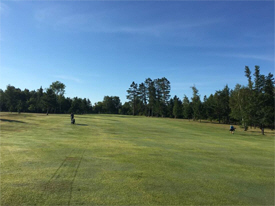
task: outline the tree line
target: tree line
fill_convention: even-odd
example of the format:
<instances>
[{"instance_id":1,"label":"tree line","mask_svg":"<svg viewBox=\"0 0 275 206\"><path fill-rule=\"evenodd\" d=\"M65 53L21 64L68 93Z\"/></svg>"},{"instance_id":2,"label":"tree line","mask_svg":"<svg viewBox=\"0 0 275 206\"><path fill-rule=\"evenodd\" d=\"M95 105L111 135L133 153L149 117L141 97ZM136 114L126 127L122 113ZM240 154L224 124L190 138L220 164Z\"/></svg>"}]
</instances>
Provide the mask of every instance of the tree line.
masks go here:
<instances>
[{"instance_id":1,"label":"tree line","mask_svg":"<svg viewBox=\"0 0 275 206\"><path fill-rule=\"evenodd\" d=\"M0 88L0 107L1 111L18 112L18 113L23 112L50 113L77 113L81 114L86 113L90 113L92 110L92 108L90 100L85 98L83 99L76 97L72 99L64 96L65 92L65 85L58 81L51 83L50 88L43 89L41 86L39 89L30 91L28 89L22 90L13 86L8 85L5 91Z\"/></svg>"},{"instance_id":2,"label":"tree line","mask_svg":"<svg viewBox=\"0 0 275 206\"><path fill-rule=\"evenodd\" d=\"M5 91L0 88L0 111L18 112L55 113L74 113L78 114L95 113L101 113L131 115L142 115L150 117L158 117L181 118L197 121L205 120L214 121L227 124L230 123L241 124L246 131L250 127L259 127L264 135L264 128L274 128L274 91L275 91L273 74L269 73L267 76L260 74L259 66L255 66L253 77L250 69L247 65L245 68L245 75L248 80L248 84L244 86L237 84L233 90L226 85L222 90L218 90L213 94L206 96L202 99L196 86L191 87L193 94L190 100L185 94L182 100L177 96L171 97L170 92L171 88L169 80L164 77L156 79L147 78L145 81L139 84L132 81L127 91L127 96L128 101L122 104L118 96L104 96L103 101L96 102L93 106L89 99L75 97L73 98L65 97L65 85L58 81L54 82L46 89L40 88L36 90L29 91L28 89L22 90L13 86L8 85Z\"/></svg>"},{"instance_id":3,"label":"tree line","mask_svg":"<svg viewBox=\"0 0 275 206\"><path fill-rule=\"evenodd\" d=\"M222 90L218 90L213 94L206 96L201 100L198 89L194 86L191 87L193 94L190 100L185 94L182 100L176 95L172 98L170 98L170 82L165 78L152 80L149 78L142 83L138 84L133 81L126 93L128 93L127 98L129 102L121 107L131 108L132 115L160 116L174 118L181 118L198 121L196 120L205 120L216 121L227 124L230 123L241 124L246 131L250 127L259 127L264 135L264 128L269 128L274 129L274 93L275 91L273 74L269 73L267 76L260 74L260 67L256 65L253 77L248 65L245 68L245 75L248 80L248 85L244 86L237 84L233 90L226 85Z\"/></svg>"}]
</instances>

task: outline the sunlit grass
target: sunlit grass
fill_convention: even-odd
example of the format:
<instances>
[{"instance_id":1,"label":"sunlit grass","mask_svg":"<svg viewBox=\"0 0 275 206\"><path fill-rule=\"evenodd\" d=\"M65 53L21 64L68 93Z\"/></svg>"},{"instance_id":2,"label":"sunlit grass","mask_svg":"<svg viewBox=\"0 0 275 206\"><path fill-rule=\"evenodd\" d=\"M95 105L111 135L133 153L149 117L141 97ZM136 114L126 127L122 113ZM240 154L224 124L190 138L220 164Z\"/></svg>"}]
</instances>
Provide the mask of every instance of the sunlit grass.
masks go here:
<instances>
[{"instance_id":1,"label":"sunlit grass","mask_svg":"<svg viewBox=\"0 0 275 206\"><path fill-rule=\"evenodd\" d=\"M155 205L274 205L274 133L266 130L266 135L262 136L259 130L245 132L238 127L234 136L230 134L228 125L223 125L204 123L182 120L111 115L75 115L76 125L70 124L70 115L20 114L1 113L1 205L8 205Z\"/></svg>"}]
</instances>

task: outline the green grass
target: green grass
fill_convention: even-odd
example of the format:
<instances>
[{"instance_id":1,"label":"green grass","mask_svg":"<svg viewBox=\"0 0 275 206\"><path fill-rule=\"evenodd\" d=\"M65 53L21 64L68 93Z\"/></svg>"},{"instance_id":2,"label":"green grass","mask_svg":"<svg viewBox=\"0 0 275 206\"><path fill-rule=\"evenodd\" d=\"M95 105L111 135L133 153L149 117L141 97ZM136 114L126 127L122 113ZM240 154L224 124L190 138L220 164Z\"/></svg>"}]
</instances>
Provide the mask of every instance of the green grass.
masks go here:
<instances>
[{"instance_id":1,"label":"green grass","mask_svg":"<svg viewBox=\"0 0 275 206\"><path fill-rule=\"evenodd\" d=\"M262 136L259 129L245 132L238 127L234 135L230 134L228 125L202 123L183 120L112 115L75 115L76 125L70 125L70 115L21 114L1 113L1 205L274 205L274 133L266 130L266 135Z\"/></svg>"}]
</instances>

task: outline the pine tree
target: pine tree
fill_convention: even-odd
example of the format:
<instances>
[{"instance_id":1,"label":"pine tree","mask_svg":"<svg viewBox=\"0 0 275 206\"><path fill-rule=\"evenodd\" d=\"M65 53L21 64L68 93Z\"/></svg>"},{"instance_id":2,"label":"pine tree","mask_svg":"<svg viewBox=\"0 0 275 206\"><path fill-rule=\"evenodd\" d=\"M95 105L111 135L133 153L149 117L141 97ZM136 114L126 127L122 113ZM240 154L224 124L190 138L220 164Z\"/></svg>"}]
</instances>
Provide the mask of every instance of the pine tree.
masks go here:
<instances>
[{"instance_id":1,"label":"pine tree","mask_svg":"<svg viewBox=\"0 0 275 206\"><path fill-rule=\"evenodd\" d=\"M131 84L129 89L127 90L128 96L127 94L127 99L129 99L130 100L133 113L134 116L136 114L136 110L135 112L138 96L138 91L137 84L135 82L131 82L133 83Z\"/></svg>"},{"instance_id":2,"label":"pine tree","mask_svg":"<svg viewBox=\"0 0 275 206\"><path fill-rule=\"evenodd\" d=\"M179 118L181 116L182 112L182 103L180 99L176 96L174 96L173 101L174 99L173 114L175 118Z\"/></svg>"},{"instance_id":3,"label":"pine tree","mask_svg":"<svg viewBox=\"0 0 275 206\"><path fill-rule=\"evenodd\" d=\"M148 116L154 116L154 112L156 103L156 90L154 81L153 81L149 78L148 77L145 81L146 91L146 93L148 101Z\"/></svg>"},{"instance_id":4,"label":"pine tree","mask_svg":"<svg viewBox=\"0 0 275 206\"><path fill-rule=\"evenodd\" d=\"M140 83L142 84L139 84L138 89L138 94L139 104L140 112L144 115L148 114L147 113L147 93L146 95L147 89L144 83Z\"/></svg>"},{"instance_id":5,"label":"pine tree","mask_svg":"<svg viewBox=\"0 0 275 206\"><path fill-rule=\"evenodd\" d=\"M182 108L183 113L183 117L190 120L192 118L193 114L192 105L189 100L187 96L185 94L183 100L183 106L182 104L183 110Z\"/></svg>"},{"instance_id":6,"label":"pine tree","mask_svg":"<svg viewBox=\"0 0 275 206\"><path fill-rule=\"evenodd\" d=\"M197 88L194 86L191 87L193 91L193 97L191 98L192 102L193 118L193 120L197 120L201 118L201 102L199 94Z\"/></svg>"}]
</instances>

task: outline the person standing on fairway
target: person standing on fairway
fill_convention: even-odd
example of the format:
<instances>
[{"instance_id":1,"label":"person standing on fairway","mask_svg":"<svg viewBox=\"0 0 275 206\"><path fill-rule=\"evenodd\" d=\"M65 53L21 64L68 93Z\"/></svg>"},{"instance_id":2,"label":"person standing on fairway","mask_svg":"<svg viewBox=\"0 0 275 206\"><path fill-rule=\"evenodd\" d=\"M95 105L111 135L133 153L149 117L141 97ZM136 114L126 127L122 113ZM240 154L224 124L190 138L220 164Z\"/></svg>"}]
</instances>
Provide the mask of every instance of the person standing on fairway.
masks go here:
<instances>
[{"instance_id":1,"label":"person standing on fairway","mask_svg":"<svg viewBox=\"0 0 275 206\"><path fill-rule=\"evenodd\" d=\"M231 134L234 134L235 129L233 125L232 126L231 124L230 129Z\"/></svg>"},{"instance_id":2,"label":"person standing on fairway","mask_svg":"<svg viewBox=\"0 0 275 206\"><path fill-rule=\"evenodd\" d=\"M71 113L71 124L74 124L75 122L74 115L75 114Z\"/></svg>"}]
</instances>

